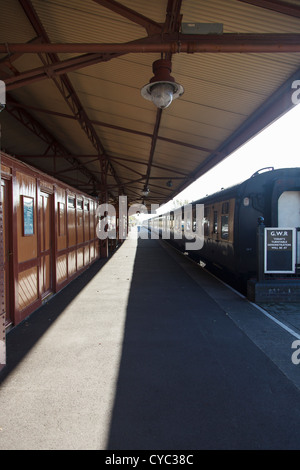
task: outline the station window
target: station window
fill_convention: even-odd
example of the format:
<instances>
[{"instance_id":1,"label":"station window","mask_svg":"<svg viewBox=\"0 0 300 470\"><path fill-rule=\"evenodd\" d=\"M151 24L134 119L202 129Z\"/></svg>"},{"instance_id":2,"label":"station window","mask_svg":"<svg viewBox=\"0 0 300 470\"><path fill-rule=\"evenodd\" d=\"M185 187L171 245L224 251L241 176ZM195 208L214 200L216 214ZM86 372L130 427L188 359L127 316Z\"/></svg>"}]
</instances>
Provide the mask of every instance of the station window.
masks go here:
<instances>
[{"instance_id":1,"label":"station window","mask_svg":"<svg viewBox=\"0 0 300 470\"><path fill-rule=\"evenodd\" d=\"M23 212L23 236L29 236L34 235L34 198L32 197L22 196Z\"/></svg>"},{"instance_id":2,"label":"station window","mask_svg":"<svg viewBox=\"0 0 300 470\"><path fill-rule=\"evenodd\" d=\"M65 204L61 202L59 202L58 205L59 223L59 236L64 236L65 234Z\"/></svg>"},{"instance_id":3,"label":"station window","mask_svg":"<svg viewBox=\"0 0 300 470\"><path fill-rule=\"evenodd\" d=\"M68 200L68 207L71 208L75 208L75 199L74 197L70 197L69 195Z\"/></svg>"}]
</instances>

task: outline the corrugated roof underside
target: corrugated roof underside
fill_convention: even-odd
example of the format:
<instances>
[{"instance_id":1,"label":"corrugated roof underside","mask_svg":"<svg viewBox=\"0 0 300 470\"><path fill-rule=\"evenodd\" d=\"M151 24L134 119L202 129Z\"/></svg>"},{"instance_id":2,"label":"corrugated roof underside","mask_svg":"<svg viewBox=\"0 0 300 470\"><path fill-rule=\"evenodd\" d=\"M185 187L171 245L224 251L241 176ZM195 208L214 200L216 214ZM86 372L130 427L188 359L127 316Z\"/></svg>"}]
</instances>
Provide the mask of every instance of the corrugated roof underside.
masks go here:
<instances>
[{"instance_id":1,"label":"corrugated roof underside","mask_svg":"<svg viewBox=\"0 0 300 470\"><path fill-rule=\"evenodd\" d=\"M299 18L295 18L264 8L259 8L255 6L233 0L218 0L206 1L190 0L187 2L183 0L181 10L183 17L182 22L223 23L223 33L278 33L299 32ZM294 4L300 5L299 1ZM291 2L285 2L288 4Z\"/></svg>"},{"instance_id":2,"label":"corrugated roof underside","mask_svg":"<svg viewBox=\"0 0 300 470\"><path fill-rule=\"evenodd\" d=\"M182 183L184 175L192 174L207 158L299 68L300 53L260 54L182 53L172 55L172 75L185 89L184 95L163 112L152 162L149 184L152 194L166 199L170 191L166 186L167 177L173 178L172 192ZM139 195L145 181L139 181L146 174L151 153L151 146L157 112L153 105L141 97L140 89L152 77L152 62L160 58L160 54L149 53L137 54L131 53L69 73L68 77L104 148L121 182L128 191L135 195ZM56 43L126 43L147 36L145 29L90 0L83 2L79 0L31 0L51 42ZM182 22L223 22L224 32L257 33L269 33L300 32L300 19L233 0L214 0L208 1L191 0L182 2ZM96 149L51 79L45 79L16 90L11 94L19 101L30 106L65 114L70 117L57 116L32 110L31 114L73 155L95 155ZM31 26L17 0L2 0L4 25L0 32L0 43L27 42L35 38L36 34ZM122 4L159 23L165 22L167 1L121 0ZM28 143L29 131L20 130L17 143L12 141L13 132L8 128L6 138L9 152L29 154L45 152L45 145L35 137ZM13 63L20 72L40 67L42 63L38 56L25 54ZM101 180L100 162L83 156L81 162ZM110 175L107 182L115 190L116 180ZM58 54L61 60L73 57L79 54ZM47 169L54 163L48 158ZM65 162L59 169L63 171L67 168ZM78 169L72 177L77 178Z\"/></svg>"}]
</instances>

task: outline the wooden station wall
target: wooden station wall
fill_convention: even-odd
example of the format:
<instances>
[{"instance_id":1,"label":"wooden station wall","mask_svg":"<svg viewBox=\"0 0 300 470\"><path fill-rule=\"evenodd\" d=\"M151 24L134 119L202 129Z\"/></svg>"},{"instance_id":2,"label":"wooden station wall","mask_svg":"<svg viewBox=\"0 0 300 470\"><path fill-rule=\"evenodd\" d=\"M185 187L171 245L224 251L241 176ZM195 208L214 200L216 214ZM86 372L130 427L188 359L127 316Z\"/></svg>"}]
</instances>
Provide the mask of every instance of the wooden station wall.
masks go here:
<instances>
[{"instance_id":1,"label":"wooden station wall","mask_svg":"<svg viewBox=\"0 0 300 470\"><path fill-rule=\"evenodd\" d=\"M46 298L64 287L99 257L99 240L96 234L96 218L97 200L29 166L6 154L1 153L1 205L3 214L2 253L5 323L6 327L18 324L43 303Z\"/></svg>"}]
</instances>

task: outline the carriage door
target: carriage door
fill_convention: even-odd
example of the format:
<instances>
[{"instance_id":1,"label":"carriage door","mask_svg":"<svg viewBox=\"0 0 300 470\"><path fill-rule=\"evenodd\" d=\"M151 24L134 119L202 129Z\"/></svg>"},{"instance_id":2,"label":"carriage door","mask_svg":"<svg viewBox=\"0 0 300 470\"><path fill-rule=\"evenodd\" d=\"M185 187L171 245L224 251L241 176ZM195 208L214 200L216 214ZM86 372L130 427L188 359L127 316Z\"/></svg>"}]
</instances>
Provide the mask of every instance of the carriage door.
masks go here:
<instances>
[{"instance_id":1,"label":"carriage door","mask_svg":"<svg viewBox=\"0 0 300 470\"><path fill-rule=\"evenodd\" d=\"M40 240L40 268L39 285L41 298L43 299L52 292L52 226L51 222L52 214L52 195L44 192L40 192L39 207Z\"/></svg>"},{"instance_id":2,"label":"carriage door","mask_svg":"<svg viewBox=\"0 0 300 470\"><path fill-rule=\"evenodd\" d=\"M300 191L286 191L281 194L278 200L278 227L296 227L300 228ZM297 234L297 264L300 264L300 232L298 229Z\"/></svg>"},{"instance_id":3,"label":"carriage door","mask_svg":"<svg viewBox=\"0 0 300 470\"><path fill-rule=\"evenodd\" d=\"M12 322L12 316L11 307L12 307L10 287L12 286L11 277L12 271L11 267L12 261L12 238L10 234L11 213L9 209L9 186L10 182L2 179L1 182L1 198L3 214L3 251L2 255L3 259L2 261L3 271L4 304L5 318L5 327L8 327Z\"/></svg>"}]
</instances>

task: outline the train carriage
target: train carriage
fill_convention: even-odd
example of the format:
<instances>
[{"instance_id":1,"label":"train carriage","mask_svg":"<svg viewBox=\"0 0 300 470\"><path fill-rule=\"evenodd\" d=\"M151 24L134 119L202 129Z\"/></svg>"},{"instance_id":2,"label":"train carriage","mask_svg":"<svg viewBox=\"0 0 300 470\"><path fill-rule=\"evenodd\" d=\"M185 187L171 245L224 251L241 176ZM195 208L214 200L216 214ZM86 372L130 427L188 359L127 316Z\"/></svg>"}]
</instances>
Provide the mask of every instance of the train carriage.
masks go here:
<instances>
[{"instance_id":1,"label":"train carriage","mask_svg":"<svg viewBox=\"0 0 300 470\"><path fill-rule=\"evenodd\" d=\"M224 269L245 281L256 275L257 267L257 226L260 219L266 227L297 227L297 267L296 276L299 275L299 264L300 248L299 244L300 212L300 168L291 168L281 169L265 168L255 173L252 177L237 185L200 199L192 203L193 208L191 221L194 230L196 225L195 208L197 204L204 205L204 215L202 221L202 230L204 241L201 249L188 251L189 256L198 261L203 261L208 264L212 264ZM170 242L182 251L186 251L185 227L184 212L184 206L169 215L170 223ZM162 226L167 215L160 216ZM181 230L180 237L177 235Z\"/></svg>"}]
</instances>

